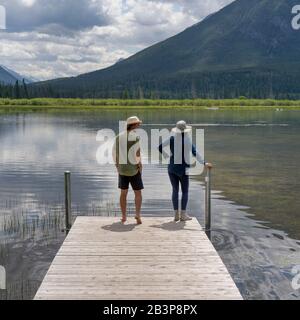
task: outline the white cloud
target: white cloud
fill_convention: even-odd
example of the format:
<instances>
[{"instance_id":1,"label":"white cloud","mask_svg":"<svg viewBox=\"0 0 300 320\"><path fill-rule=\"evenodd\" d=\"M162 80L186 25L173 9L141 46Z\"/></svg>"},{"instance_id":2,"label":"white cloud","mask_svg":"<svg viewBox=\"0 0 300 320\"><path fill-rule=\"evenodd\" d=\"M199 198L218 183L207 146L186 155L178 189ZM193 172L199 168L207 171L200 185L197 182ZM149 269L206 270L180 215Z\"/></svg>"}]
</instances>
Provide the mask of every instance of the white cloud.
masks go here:
<instances>
[{"instance_id":1,"label":"white cloud","mask_svg":"<svg viewBox=\"0 0 300 320\"><path fill-rule=\"evenodd\" d=\"M37 0L21 0L21 1L25 6L30 7L34 5L36 1Z\"/></svg>"},{"instance_id":2,"label":"white cloud","mask_svg":"<svg viewBox=\"0 0 300 320\"><path fill-rule=\"evenodd\" d=\"M93 27L95 25L105 25L109 23L109 17L105 11L104 13L101 1L89 0L34 0L2 0L3 4L6 8L7 14L7 26L8 32L38 31L50 34L57 30L54 28L60 28L62 32L61 33L81 30Z\"/></svg>"},{"instance_id":3,"label":"white cloud","mask_svg":"<svg viewBox=\"0 0 300 320\"><path fill-rule=\"evenodd\" d=\"M209 14L221 8L233 0L173 0L78 0L74 1L68 0L5 0L8 9L8 32L1 32L0 53L1 63L22 74L41 79L48 79L58 77L71 76L109 66L121 58L125 58L138 51L152 44L172 36L202 19Z\"/></svg>"}]
</instances>

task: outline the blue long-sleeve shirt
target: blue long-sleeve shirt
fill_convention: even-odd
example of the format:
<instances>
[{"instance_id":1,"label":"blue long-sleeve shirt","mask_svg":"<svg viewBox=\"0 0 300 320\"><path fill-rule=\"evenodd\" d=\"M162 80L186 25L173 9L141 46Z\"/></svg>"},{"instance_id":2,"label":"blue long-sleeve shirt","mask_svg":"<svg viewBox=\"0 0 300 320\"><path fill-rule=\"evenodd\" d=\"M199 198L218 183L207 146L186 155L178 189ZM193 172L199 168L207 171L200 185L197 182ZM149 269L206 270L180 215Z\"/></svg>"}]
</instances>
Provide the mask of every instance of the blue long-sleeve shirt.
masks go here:
<instances>
[{"instance_id":1,"label":"blue long-sleeve shirt","mask_svg":"<svg viewBox=\"0 0 300 320\"><path fill-rule=\"evenodd\" d=\"M189 136L183 133L176 136L173 135L159 146L160 153L164 154L164 148L168 146L170 147L170 159L168 168L169 172L181 176L186 175L187 169L191 167L189 163L189 158L187 157L191 154L196 158L198 162L205 165L206 164L203 158L196 148L193 144ZM181 146L181 150L175 152L175 143L177 143L179 149ZM180 138L181 134L181 141L176 139Z\"/></svg>"}]
</instances>

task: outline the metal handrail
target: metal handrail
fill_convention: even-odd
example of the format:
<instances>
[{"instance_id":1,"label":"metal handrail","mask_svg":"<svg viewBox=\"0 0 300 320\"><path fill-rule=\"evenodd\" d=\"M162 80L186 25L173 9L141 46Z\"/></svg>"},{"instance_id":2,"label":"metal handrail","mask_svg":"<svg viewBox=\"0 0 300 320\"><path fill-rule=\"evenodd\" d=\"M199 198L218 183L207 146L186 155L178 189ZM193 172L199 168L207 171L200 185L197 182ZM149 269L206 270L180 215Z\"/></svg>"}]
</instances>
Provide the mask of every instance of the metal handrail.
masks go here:
<instances>
[{"instance_id":1,"label":"metal handrail","mask_svg":"<svg viewBox=\"0 0 300 320\"><path fill-rule=\"evenodd\" d=\"M67 234L68 234L71 229L72 224L71 201L71 175L70 171L66 171L64 175L65 181L65 230Z\"/></svg>"},{"instance_id":2,"label":"metal handrail","mask_svg":"<svg viewBox=\"0 0 300 320\"><path fill-rule=\"evenodd\" d=\"M209 237L210 239L211 235L211 192L211 168L207 168L207 170L205 180L205 231Z\"/></svg>"}]
</instances>

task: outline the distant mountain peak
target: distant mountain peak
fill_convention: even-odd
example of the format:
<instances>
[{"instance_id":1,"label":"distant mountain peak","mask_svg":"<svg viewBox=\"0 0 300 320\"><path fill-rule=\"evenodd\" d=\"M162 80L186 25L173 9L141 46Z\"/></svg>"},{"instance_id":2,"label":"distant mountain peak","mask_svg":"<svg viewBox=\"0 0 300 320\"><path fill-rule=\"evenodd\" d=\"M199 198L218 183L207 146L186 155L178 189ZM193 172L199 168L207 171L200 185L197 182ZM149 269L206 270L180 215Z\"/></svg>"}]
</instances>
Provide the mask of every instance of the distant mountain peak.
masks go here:
<instances>
[{"instance_id":1,"label":"distant mountain peak","mask_svg":"<svg viewBox=\"0 0 300 320\"><path fill-rule=\"evenodd\" d=\"M3 65L0 65L0 83L5 84L14 84L17 82L15 81L23 82L23 79L26 84L29 84L38 81L31 78L23 76L7 67Z\"/></svg>"},{"instance_id":2,"label":"distant mountain peak","mask_svg":"<svg viewBox=\"0 0 300 320\"><path fill-rule=\"evenodd\" d=\"M67 78L46 82L59 95L65 96L96 97L123 97L125 93L131 97L155 97L168 98L213 97L220 98L245 96L250 97L261 97L300 98L300 31L294 31L291 25L293 5L298 4L299 0L237 0L180 33L166 40L149 47L126 59L107 68L84 74L74 78Z\"/></svg>"}]
</instances>

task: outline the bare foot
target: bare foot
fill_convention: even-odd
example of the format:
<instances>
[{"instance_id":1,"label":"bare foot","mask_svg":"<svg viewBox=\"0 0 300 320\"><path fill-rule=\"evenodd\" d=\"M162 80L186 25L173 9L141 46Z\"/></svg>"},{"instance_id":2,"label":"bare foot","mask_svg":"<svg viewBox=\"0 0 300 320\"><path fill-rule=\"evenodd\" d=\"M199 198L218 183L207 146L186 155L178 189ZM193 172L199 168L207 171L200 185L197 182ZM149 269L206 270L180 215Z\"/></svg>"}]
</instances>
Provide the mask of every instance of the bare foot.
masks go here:
<instances>
[{"instance_id":1,"label":"bare foot","mask_svg":"<svg viewBox=\"0 0 300 320\"><path fill-rule=\"evenodd\" d=\"M125 224L127 220L126 216L124 219L124 217L121 219L121 223L124 224Z\"/></svg>"},{"instance_id":2,"label":"bare foot","mask_svg":"<svg viewBox=\"0 0 300 320\"><path fill-rule=\"evenodd\" d=\"M142 223L141 217L137 216L135 218L137 222L138 225L141 225Z\"/></svg>"}]
</instances>

